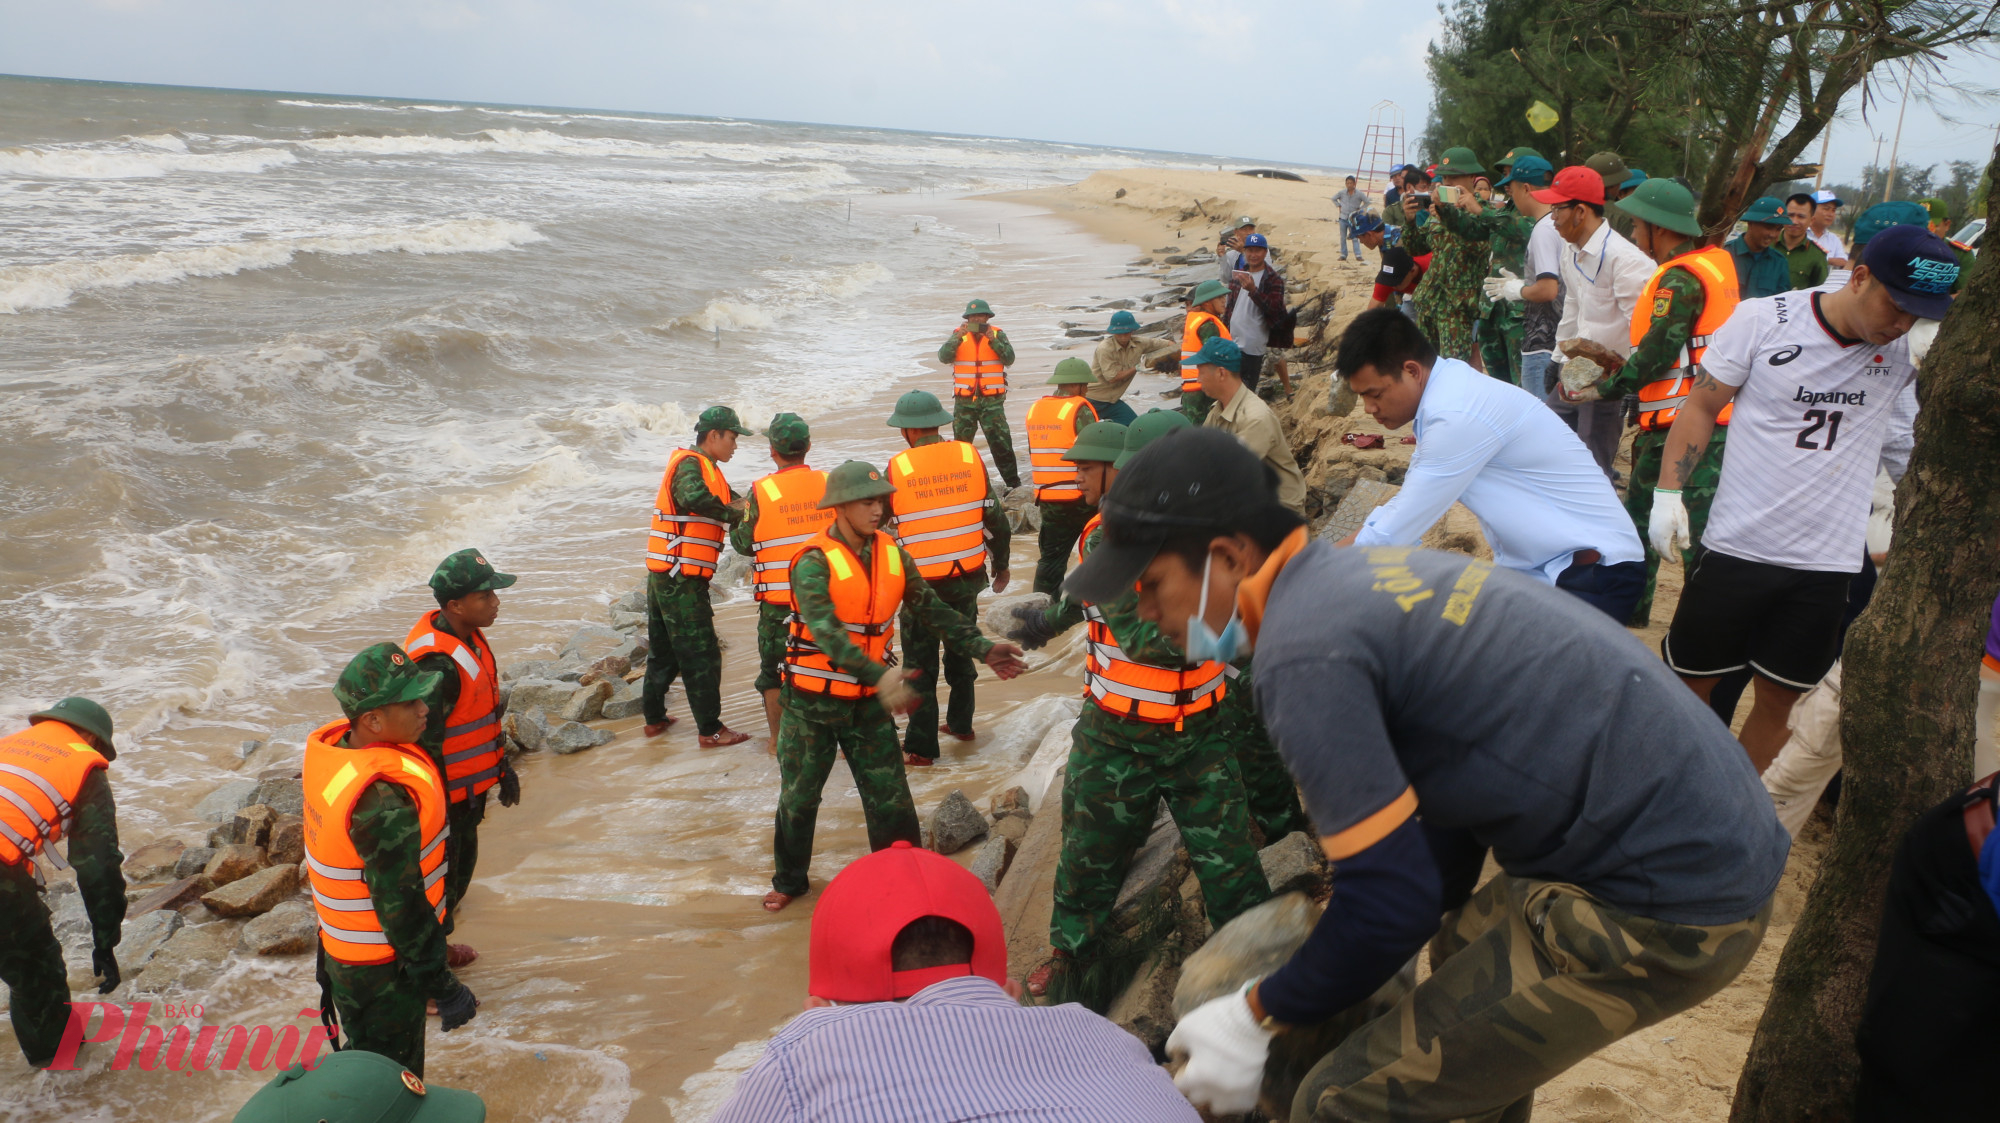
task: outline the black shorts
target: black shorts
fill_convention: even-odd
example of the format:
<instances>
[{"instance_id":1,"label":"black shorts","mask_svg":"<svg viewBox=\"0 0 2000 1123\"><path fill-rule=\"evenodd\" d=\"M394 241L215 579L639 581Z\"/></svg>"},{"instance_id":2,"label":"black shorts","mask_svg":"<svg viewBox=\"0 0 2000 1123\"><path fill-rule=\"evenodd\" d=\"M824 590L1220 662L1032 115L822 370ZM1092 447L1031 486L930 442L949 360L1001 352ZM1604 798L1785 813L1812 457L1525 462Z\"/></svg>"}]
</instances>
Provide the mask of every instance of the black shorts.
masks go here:
<instances>
[{"instance_id":1,"label":"black shorts","mask_svg":"<svg viewBox=\"0 0 2000 1123\"><path fill-rule=\"evenodd\" d=\"M1256 392L1260 380L1264 356L1260 354L1254 355L1243 352L1240 356L1239 376L1247 389Z\"/></svg>"},{"instance_id":2,"label":"black shorts","mask_svg":"<svg viewBox=\"0 0 2000 1123\"><path fill-rule=\"evenodd\" d=\"M1694 560L1661 653L1675 673L1692 678L1715 677L1746 667L1777 684L1803 691L1818 683L1836 660L1852 573L1795 569L1737 558L1700 548Z\"/></svg>"}]
</instances>

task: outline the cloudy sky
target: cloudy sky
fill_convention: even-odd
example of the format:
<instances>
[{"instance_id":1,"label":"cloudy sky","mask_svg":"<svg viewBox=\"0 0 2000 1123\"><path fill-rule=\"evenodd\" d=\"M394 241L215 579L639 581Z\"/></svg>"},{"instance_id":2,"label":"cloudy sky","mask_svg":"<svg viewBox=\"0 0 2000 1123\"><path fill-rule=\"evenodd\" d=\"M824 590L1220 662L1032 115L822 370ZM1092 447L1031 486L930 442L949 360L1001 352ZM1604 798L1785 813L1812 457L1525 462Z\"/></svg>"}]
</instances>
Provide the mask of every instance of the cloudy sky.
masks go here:
<instances>
[{"instance_id":1,"label":"cloudy sky","mask_svg":"<svg viewBox=\"0 0 2000 1123\"><path fill-rule=\"evenodd\" d=\"M1212 153L1248 159L1342 166L1354 162L1373 103L1390 98L1405 110L1411 133L1420 132L1430 99L1422 59L1437 22L1428 2L1393 6L1354 0L378 0L0 0L0 72L89 79L648 111L865 125ZM1982 159L1993 143L1994 110L1947 98L1942 109L1913 103L1903 132L1903 160ZM1893 132L1899 92L1892 90L1864 124L1855 105L1833 134L1832 178L1853 179L1874 154L1874 134ZM1983 58L1950 67L1946 84L2000 88L2000 63Z\"/></svg>"}]
</instances>

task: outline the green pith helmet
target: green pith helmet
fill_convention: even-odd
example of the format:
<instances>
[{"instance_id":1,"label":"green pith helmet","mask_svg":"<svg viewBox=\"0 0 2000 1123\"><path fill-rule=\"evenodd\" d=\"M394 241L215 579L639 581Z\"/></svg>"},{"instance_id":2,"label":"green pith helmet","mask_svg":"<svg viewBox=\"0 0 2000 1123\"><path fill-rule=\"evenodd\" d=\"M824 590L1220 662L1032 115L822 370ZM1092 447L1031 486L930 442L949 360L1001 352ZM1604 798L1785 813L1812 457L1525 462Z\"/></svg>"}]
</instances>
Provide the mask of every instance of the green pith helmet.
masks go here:
<instances>
[{"instance_id":1,"label":"green pith helmet","mask_svg":"<svg viewBox=\"0 0 2000 1123\"><path fill-rule=\"evenodd\" d=\"M46 720L57 721L94 735L102 743L102 753L107 760L116 759L113 744L113 722L107 711L95 701L79 696L71 696L63 699L44 710L28 715L31 722Z\"/></svg>"},{"instance_id":2,"label":"green pith helmet","mask_svg":"<svg viewBox=\"0 0 2000 1123\"><path fill-rule=\"evenodd\" d=\"M817 505L817 509L828 509L844 503L890 495L897 489L875 468L864 461L850 460L829 472L824 496Z\"/></svg>"},{"instance_id":3,"label":"green pith helmet","mask_svg":"<svg viewBox=\"0 0 2000 1123\"><path fill-rule=\"evenodd\" d=\"M710 406L701 413L695 427L695 432L697 439L708 432L719 430L733 431L740 435L750 435L753 431L742 423L735 410L726 406Z\"/></svg>"},{"instance_id":4,"label":"green pith helmet","mask_svg":"<svg viewBox=\"0 0 2000 1123\"><path fill-rule=\"evenodd\" d=\"M1609 205L1648 223L1691 237L1700 237L1703 231L1696 217L1696 201L1690 191L1669 179L1649 178L1637 186L1632 194Z\"/></svg>"},{"instance_id":5,"label":"green pith helmet","mask_svg":"<svg viewBox=\"0 0 2000 1123\"><path fill-rule=\"evenodd\" d=\"M1630 169L1618 154L1611 152L1599 152L1589 157L1585 162L1584 166L1600 175L1608 197L1613 192L1619 189L1630 176Z\"/></svg>"},{"instance_id":6,"label":"green pith helmet","mask_svg":"<svg viewBox=\"0 0 2000 1123\"><path fill-rule=\"evenodd\" d=\"M441 562L430 578L428 583L440 605L473 593L509 588L518 581L515 575L497 572L478 548L468 548L454 553Z\"/></svg>"},{"instance_id":7,"label":"green pith helmet","mask_svg":"<svg viewBox=\"0 0 2000 1123\"><path fill-rule=\"evenodd\" d=\"M1441 177L1463 175L1483 175L1488 174L1472 150L1466 147L1452 147L1444 150L1437 165L1436 176Z\"/></svg>"},{"instance_id":8,"label":"green pith helmet","mask_svg":"<svg viewBox=\"0 0 2000 1123\"><path fill-rule=\"evenodd\" d=\"M983 299L975 298L968 302L963 315L968 318L975 315L993 316L993 312L988 302Z\"/></svg>"},{"instance_id":9,"label":"green pith helmet","mask_svg":"<svg viewBox=\"0 0 2000 1123\"><path fill-rule=\"evenodd\" d=\"M341 673L332 691L347 718L352 721L368 711L384 706L429 697L442 677L442 672L421 672L399 645L384 642L370 646L353 657Z\"/></svg>"},{"instance_id":10,"label":"green pith helmet","mask_svg":"<svg viewBox=\"0 0 2000 1123\"><path fill-rule=\"evenodd\" d=\"M952 424L952 415L943 408L938 398L928 391L914 390L901 396L887 422L890 427L902 429L915 429L936 428Z\"/></svg>"},{"instance_id":11,"label":"green pith helmet","mask_svg":"<svg viewBox=\"0 0 2000 1123\"><path fill-rule=\"evenodd\" d=\"M1079 432L1076 440L1061 458L1071 462L1115 462L1122 453L1128 429L1125 424L1109 421L1099 421L1086 426Z\"/></svg>"},{"instance_id":12,"label":"green pith helmet","mask_svg":"<svg viewBox=\"0 0 2000 1123\"><path fill-rule=\"evenodd\" d=\"M1763 196L1751 203L1739 217L1740 221L1767 225L1786 226L1793 225L1783 201L1773 196Z\"/></svg>"},{"instance_id":13,"label":"green pith helmet","mask_svg":"<svg viewBox=\"0 0 2000 1123\"><path fill-rule=\"evenodd\" d=\"M1115 469L1123 469L1138 452L1151 442L1171 432L1192 427L1192 423L1178 410L1154 410L1139 417L1126 429L1124 449L1113 463Z\"/></svg>"},{"instance_id":14,"label":"green pith helmet","mask_svg":"<svg viewBox=\"0 0 2000 1123\"><path fill-rule=\"evenodd\" d=\"M1089 384L1095 380L1088 363L1076 357L1066 357L1058 363L1046 384L1055 385Z\"/></svg>"},{"instance_id":15,"label":"green pith helmet","mask_svg":"<svg viewBox=\"0 0 2000 1123\"><path fill-rule=\"evenodd\" d=\"M1218 279L1206 279L1196 285L1189 299L1189 307L1197 307L1211 300L1227 296L1229 291L1228 286Z\"/></svg>"},{"instance_id":16,"label":"green pith helmet","mask_svg":"<svg viewBox=\"0 0 2000 1123\"><path fill-rule=\"evenodd\" d=\"M765 433L773 451L785 456L800 456L808 450L810 443L810 432L807 423L795 413L779 413L774 415Z\"/></svg>"},{"instance_id":17,"label":"green pith helmet","mask_svg":"<svg viewBox=\"0 0 2000 1123\"><path fill-rule=\"evenodd\" d=\"M1539 159L1547 159L1534 148L1527 146L1518 146L1511 149L1500 159L1496 161L1496 167L1512 167L1522 156L1533 156Z\"/></svg>"},{"instance_id":18,"label":"green pith helmet","mask_svg":"<svg viewBox=\"0 0 2000 1123\"><path fill-rule=\"evenodd\" d=\"M295 1064L266 1083L236 1114L232 1123L297 1123L302 1120L335 1123L483 1123L487 1114L482 1100L472 1092L427 1084L398 1062L378 1054L347 1048L320 1058L312 1068Z\"/></svg>"}]
</instances>

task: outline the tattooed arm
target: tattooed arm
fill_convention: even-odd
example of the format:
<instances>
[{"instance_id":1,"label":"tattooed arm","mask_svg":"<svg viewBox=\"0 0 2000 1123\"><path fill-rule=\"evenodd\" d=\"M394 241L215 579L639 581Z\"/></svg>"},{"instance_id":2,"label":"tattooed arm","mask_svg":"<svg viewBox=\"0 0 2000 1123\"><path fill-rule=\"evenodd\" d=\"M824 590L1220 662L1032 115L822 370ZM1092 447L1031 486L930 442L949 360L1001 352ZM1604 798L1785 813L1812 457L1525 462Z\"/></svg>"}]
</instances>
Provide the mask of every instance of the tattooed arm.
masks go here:
<instances>
[{"instance_id":1,"label":"tattooed arm","mask_svg":"<svg viewBox=\"0 0 2000 1123\"><path fill-rule=\"evenodd\" d=\"M1704 370L1698 370L1693 388L1685 403L1681 406L1667 438L1657 487L1675 491L1681 488L1706 450L1720 412L1735 396L1737 388L1722 382Z\"/></svg>"}]
</instances>

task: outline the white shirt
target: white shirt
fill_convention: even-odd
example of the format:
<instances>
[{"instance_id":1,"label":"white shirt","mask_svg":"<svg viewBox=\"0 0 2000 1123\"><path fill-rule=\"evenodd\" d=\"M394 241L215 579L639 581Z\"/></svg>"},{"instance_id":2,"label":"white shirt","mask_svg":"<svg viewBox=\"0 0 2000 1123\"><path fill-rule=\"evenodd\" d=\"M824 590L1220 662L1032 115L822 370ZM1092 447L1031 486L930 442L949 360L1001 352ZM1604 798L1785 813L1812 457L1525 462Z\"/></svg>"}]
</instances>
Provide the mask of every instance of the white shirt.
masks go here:
<instances>
[{"instance_id":1,"label":"white shirt","mask_svg":"<svg viewBox=\"0 0 2000 1123\"><path fill-rule=\"evenodd\" d=\"M1839 290L1826 287L1743 301L1714 337L1702 360L1707 373L1737 390L1721 476L1703 539L1704 546L1730 556L1800 570L1855 572L1860 569L1875 475L1887 442L1908 414L1902 393L1915 377L1904 338L1879 347L1838 337L1819 314L1818 300Z\"/></svg>"},{"instance_id":2,"label":"white shirt","mask_svg":"<svg viewBox=\"0 0 2000 1123\"><path fill-rule=\"evenodd\" d=\"M1834 259L1848 259L1849 255L1840 238L1830 228L1823 232L1809 235L1812 242L1826 253L1830 261Z\"/></svg>"},{"instance_id":3,"label":"white shirt","mask_svg":"<svg viewBox=\"0 0 2000 1123\"><path fill-rule=\"evenodd\" d=\"M1254 271L1244 270L1250 279L1249 284L1240 289L1228 325L1231 339L1236 342L1241 352L1248 355L1264 355L1268 344L1269 331L1257 306L1249 291L1261 286L1265 270L1259 269Z\"/></svg>"},{"instance_id":4,"label":"white shirt","mask_svg":"<svg viewBox=\"0 0 2000 1123\"><path fill-rule=\"evenodd\" d=\"M1561 262L1567 244L1556 230L1552 211L1535 222L1526 248L1525 269L1522 279L1529 286L1545 278L1557 278L1560 282ZM1564 302L1561 289L1552 302L1523 301L1521 306L1524 323L1523 354L1548 354L1555 342L1553 325L1560 320Z\"/></svg>"},{"instance_id":5,"label":"white shirt","mask_svg":"<svg viewBox=\"0 0 2000 1123\"><path fill-rule=\"evenodd\" d=\"M1639 298L1658 264L1605 222L1579 247L1566 244L1559 256L1564 294L1562 317L1556 333L1557 343L1578 338L1596 341L1620 357L1630 354L1630 323Z\"/></svg>"},{"instance_id":6,"label":"white shirt","mask_svg":"<svg viewBox=\"0 0 2000 1123\"><path fill-rule=\"evenodd\" d=\"M1631 519L1620 504L1610 482L1576 434L1537 397L1513 385L1481 374L1459 360L1439 359L1429 377L1413 425L1419 442L1399 494L1369 514L1355 540L1358 545L1415 545L1456 500L1474 513L1498 564L1553 583L1579 551L1596 549L1606 565L1644 559L1643 549Z\"/></svg>"}]
</instances>

